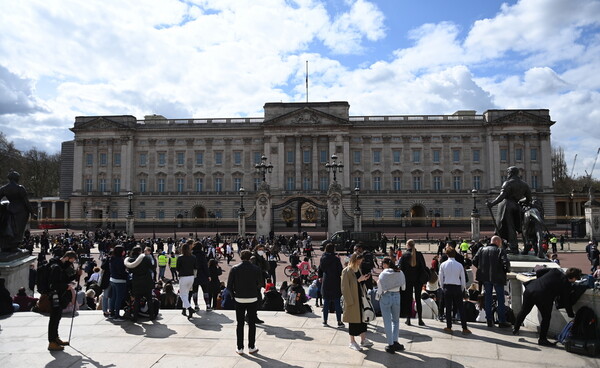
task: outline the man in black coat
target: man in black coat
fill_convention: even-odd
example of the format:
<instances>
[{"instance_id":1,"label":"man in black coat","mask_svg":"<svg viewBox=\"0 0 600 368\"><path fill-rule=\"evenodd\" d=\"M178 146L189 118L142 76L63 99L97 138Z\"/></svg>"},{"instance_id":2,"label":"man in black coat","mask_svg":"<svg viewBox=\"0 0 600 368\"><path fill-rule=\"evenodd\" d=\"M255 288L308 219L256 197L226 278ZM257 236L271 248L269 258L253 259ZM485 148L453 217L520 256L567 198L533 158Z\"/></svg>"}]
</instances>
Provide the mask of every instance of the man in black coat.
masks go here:
<instances>
[{"instance_id":1,"label":"man in black coat","mask_svg":"<svg viewBox=\"0 0 600 368\"><path fill-rule=\"evenodd\" d=\"M549 346L553 345L547 338L554 300L558 298L561 304L565 306L567 313L570 318L574 317L570 295L572 288L572 283L581 278L581 270L577 268L569 268L564 274L560 269L552 268L542 268L536 272L537 278L528 283L523 294L523 304L514 324L513 334L518 334L521 325L534 306L537 306L542 318L540 325L540 332L538 344L544 346Z\"/></svg>"},{"instance_id":2,"label":"man in black coat","mask_svg":"<svg viewBox=\"0 0 600 368\"><path fill-rule=\"evenodd\" d=\"M53 351L59 351L64 350L64 346L69 345L69 341L63 341L59 338L58 331L60 320L62 316L62 310L68 305L71 300L72 295L67 285L72 281L76 280L82 273L81 269L75 271L73 265L77 258L75 251L68 251L60 258L54 258L49 261L50 272L49 273L49 287L51 291L50 295L51 303L51 310L48 328L48 339L49 343L48 350Z\"/></svg>"},{"instance_id":3,"label":"man in black coat","mask_svg":"<svg viewBox=\"0 0 600 368\"><path fill-rule=\"evenodd\" d=\"M331 243L328 243L322 256L320 262L318 269L318 275L322 280L321 293L323 297L323 326L327 326L328 316L331 302L333 302L336 314L337 322L338 327L345 327L342 321L341 292L341 273L343 268L340 260L335 253L335 244Z\"/></svg>"},{"instance_id":4,"label":"man in black coat","mask_svg":"<svg viewBox=\"0 0 600 368\"><path fill-rule=\"evenodd\" d=\"M259 294L262 281L262 272L259 267L251 263L252 252L248 250L243 250L240 255L242 262L232 268L228 277L227 288L232 294L235 300L235 305L237 326L236 330L237 344L236 354L243 354L244 344L244 325L246 313L249 317L256 315ZM256 326L256 322L254 318L248 318L247 320L249 327L248 346L250 355L259 352L255 345Z\"/></svg>"},{"instance_id":5,"label":"man in black coat","mask_svg":"<svg viewBox=\"0 0 600 368\"><path fill-rule=\"evenodd\" d=\"M506 320L506 316L504 300L504 287L506 283L506 275L510 270L510 264L505 251L502 247L502 240L498 235L491 238L490 244L480 249L473 259L473 263L477 269L476 277L478 282L483 283L485 292L485 309L488 327L493 327L493 321L494 321L492 309L493 295L493 291L495 288L497 299L497 307L499 323L499 327L510 327Z\"/></svg>"}]
</instances>

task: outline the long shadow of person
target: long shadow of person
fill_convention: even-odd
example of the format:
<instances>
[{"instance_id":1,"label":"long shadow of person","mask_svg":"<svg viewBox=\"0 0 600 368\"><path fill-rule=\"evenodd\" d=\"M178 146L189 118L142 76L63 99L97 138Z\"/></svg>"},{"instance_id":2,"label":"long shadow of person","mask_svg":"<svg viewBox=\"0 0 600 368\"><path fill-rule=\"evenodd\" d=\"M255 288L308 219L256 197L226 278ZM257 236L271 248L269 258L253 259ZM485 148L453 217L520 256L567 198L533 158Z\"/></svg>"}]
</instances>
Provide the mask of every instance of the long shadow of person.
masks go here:
<instances>
[{"instance_id":1,"label":"long shadow of person","mask_svg":"<svg viewBox=\"0 0 600 368\"><path fill-rule=\"evenodd\" d=\"M464 368L464 366L449 359L440 357L433 357L420 353L403 351L398 354L393 354L383 353L377 350L370 350L366 352L365 360L372 362L378 363L386 367L401 367L405 368L416 367L441 367Z\"/></svg>"},{"instance_id":2,"label":"long shadow of person","mask_svg":"<svg viewBox=\"0 0 600 368\"><path fill-rule=\"evenodd\" d=\"M279 360L270 358L263 355L259 352L255 354L249 355L244 354L242 357L257 364L261 367L269 367L269 368L273 367L294 368L303 368L303 366L293 365L284 362Z\"/></svg>"},{"instance_id":3,"label":"long shadow of person","mask_svg":"<svg viewBox=\"0 0 600 368\"><path fill-rule=\"evenodd\" d=\"M104 365L97 361L96 361L84 353L73 347L69 345L68 349L72 349L79 354L72 355L65 351L55 351L50 354L56 359L50 362L45 365L45 368L61 368L73 366L90 366L100 368L106 368L117 367L113 364Z\"/></svg>"},{"instance_id":4,"label":"long shadow of person","mask_svg":"<svg viewBox=\"0 0 600 368\"><path fill-rule=\"evenodd\" d=\"M198 328L204 330L221 331L223 327L223 324L230 324L235 322L227 316L223 314L211 312L209 313L203 314L198 318L193 318L189 321Z\"/></svg>"},{"instance_id":5,"label":"long shadow of person","mask_svg":"<svg viewBox=\"0 0 600 368\"><path fill-rule=\"evenodd\" d=\"M282 327L258 325L257 323L257 328L262 328L267 335L272 335L278 338L283 339L297 340L310 341L315 340L311 337L307 336L305 332L300 330L292 330Z\"/></svg>"},{"instance_id":6,"label":"long shadow of person","mask_svg":"<svg viewBox=\"0 0 600 368\"><path fill-rule=\"evenodd\" d=\"M143 336L149 338L167 338L177 333L176 331L169 328L164 324L158 322L155 320L144 323L140 323L122 322L119 326L128 334Z\"/></svg>"}]
</instances>

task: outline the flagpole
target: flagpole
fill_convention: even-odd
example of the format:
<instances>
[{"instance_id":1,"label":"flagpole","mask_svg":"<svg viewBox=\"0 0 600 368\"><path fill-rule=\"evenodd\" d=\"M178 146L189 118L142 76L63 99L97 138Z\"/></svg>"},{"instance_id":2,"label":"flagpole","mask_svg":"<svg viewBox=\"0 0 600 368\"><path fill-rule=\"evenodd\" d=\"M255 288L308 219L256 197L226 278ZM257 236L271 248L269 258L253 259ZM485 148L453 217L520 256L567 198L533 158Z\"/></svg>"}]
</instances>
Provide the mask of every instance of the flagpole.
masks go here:
<instances>
[{"instance_id":1,"label":"flagpole","mask_svg":"<svg viewBox=\"0 0 600 368\"><path fill-rule=\"evenodd\" d=\"M308 60L306 60L306 103L308 103Z\"/></svg>"}]
</instances>

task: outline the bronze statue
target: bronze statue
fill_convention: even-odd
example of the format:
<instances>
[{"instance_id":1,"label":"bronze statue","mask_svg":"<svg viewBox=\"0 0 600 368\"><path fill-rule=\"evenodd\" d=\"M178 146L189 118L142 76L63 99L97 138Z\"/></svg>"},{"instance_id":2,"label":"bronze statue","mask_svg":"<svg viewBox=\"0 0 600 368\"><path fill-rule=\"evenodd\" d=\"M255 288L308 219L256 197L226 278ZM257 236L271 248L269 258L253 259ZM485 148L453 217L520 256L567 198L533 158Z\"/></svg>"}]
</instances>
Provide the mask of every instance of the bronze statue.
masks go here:
<instances>
[{"instance_id":1,"label":"bronze statue","mask_svg":"<svg viewBox=\"0 0 600 368\"><path fill-rule=\"evenodd\" d=\"M529 205L532 197L529 185L518 176L520 170L516 167L512 166L507 169L508 179L503 183L501 191L497 198L492 201L485 201L489 209L498 203L498 216L496 225L497 233L500 237L508 242L511 254L519 254L518 245L517 232L521 232L522 214L522 210L521 203L525 205Z\"/></svg>"},{"instance_id":2,"label":"bronze statue","mask_svg":"<svg viewBox=\"0 0 600 368\"><path fill-rule=\"evenodd\" d=\"M0 248L2 252L13 253L18 251L18 247L22 243L25 230L30 214L35 219L37 217L28 199L27 193L24 187L18 184L20 177L19 173L11 170L8 176L9 183L0 188L0 199L6 197L8 203L4 200L0 206Z\"/></svg>"}]
</instances>

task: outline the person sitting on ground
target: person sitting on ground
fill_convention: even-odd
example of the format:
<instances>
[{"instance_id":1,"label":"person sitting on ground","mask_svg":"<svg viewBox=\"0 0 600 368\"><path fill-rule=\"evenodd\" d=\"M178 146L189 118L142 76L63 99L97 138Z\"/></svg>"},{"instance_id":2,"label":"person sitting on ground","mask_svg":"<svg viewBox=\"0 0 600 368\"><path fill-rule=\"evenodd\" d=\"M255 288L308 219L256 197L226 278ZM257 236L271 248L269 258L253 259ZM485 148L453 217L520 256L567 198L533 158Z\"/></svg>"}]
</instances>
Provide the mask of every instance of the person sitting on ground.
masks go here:
<instances>
[{"instance_id":1,"label":"person sitting on ground","mask_svg":"<svg viewBox=\"0 0 600 368\"><path fill-rule=\"evenodd\" d=\"M478 295L477 297L477 301L476 308L478 312L478 314L476 318L476 322L487 322L487 320L485 308L485 296L483 295Z\"/></svg>"},{"instance_id":2,"label":"person sitting on ground","mask_svg":"<svg viewBox=\"0 0 600 368\"><path fill-rule=\"evenodd\" d=\"M30 311L33 306L35 305L38 300L38 298L34 298L27 295L25 287L21 287L13 298L13 303L15 303L19 305L19 307L18 311Z\"/></svg>"},{"instance_id":3,"label":"person sitting on ground","mask_svg":"<svg viewBox=\"0 0 600 368\"><path fill-rule=\"evenodd\" d=\"M285 305L285 309L287 313L292 314L303 314L307 312L307 308L304 304L307 300L306 294L304 289L302 285L302 279L298 277L293 279L292 284L288 289L288 296Z\"/></svg>"},{"instance_id":4,"label":"person sitting on ground","mask_svg":"<svg viewBox=\"0 0 600 368\"><path fill-rule=\"evenodd\" d=\"M274 285L271 278L267 278L266 281L264 293L266 294L271 288L275 289L275 283Z\"/></svg>"},{"instance_id":5,"label":"person sitting on ground","mask_svg":"<svg viewBox=\"0 0 600 368\"><path fill-rule=\"evenodd\" d=\"M424 319L438 319L439 313L437 304L435 299L426 291L422 291L420 303L422 304L422 314Z\"/></svg>"},{"instance_id":6,"label":"person sitting on ground","mask_svg":"<svg viewBox=\"0 0 600 368\"><path fill-rule=\"evenodd\" d=\"M274 286L265 293L261 310L272 311L284 311L284 300L281 295Z\"/></svg>"},{"instance_id":7,"label":"person sitting on ground","mask_svg":"<svg viewBox=\"0 0 600 368\"><path fill-rule=\"evenodd\" d=\"M101 275L100 271L100 267L94 267L93 272L90 276L87 282L90 284L93 282L97 283L98 285L100 282Z\"/></svg>"},{"instance_id":8,"label":"person sitting on ground","mask_svg":"<svg viewBox=\"0 0 600 368\"><path fill-rule=\"evenodd\" d=\"M85 303L90 310L96 310L96 304L95 295L96 295L94 290L92 289L90 289L86 291L85 296Z\"/></svg>"},{"instance_id":9,"label":"person sitting on ground","mask_svg":"<svg viewBox=\"0 0 600 368\"><path fill-rule=\"evenodd\" d=\"M281 284L279 291L279 292L284 300L287 300L288 292L288 283L289 282L285 281Z\"/></svg>"},{"instance_id":10,"label":"person sitting on ground","mask_svg":"<svg viewBox=\"0 0 600 368\"><path fill-rule=\"evenodd\" d=\"M160 309L176 309L177 305L178 295L174 291L173 283L169 282L165 284L165 285L159 299L160 301Z\"/></svg>"}]
</instances>

